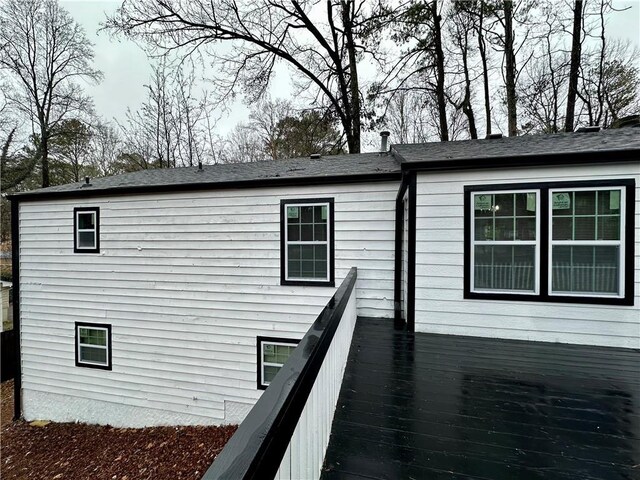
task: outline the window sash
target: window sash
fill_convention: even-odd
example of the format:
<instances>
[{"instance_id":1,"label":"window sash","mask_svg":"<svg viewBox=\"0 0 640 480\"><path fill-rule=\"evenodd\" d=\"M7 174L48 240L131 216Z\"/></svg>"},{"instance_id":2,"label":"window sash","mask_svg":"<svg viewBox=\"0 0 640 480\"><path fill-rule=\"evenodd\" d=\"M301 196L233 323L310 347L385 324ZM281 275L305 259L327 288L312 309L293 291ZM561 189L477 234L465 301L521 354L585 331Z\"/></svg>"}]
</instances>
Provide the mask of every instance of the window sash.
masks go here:
<instances>
[{"instance_id":1,"label":"window sash","mask_svg":"<svg viewBox=\"0 0 640 480\"><path fill-rule=\"evenodd\" d=\"M298 343L297 341L287 342L282 341L278 342L274 341L261 341L261 356L260 379L261 385L267 386L272 382L265 380L265 367L279 367L279 369L283 367L284 363L271 362L265 361L265 346L280 346L293 347L293 348L297 347Z\"/></svg>"},{"instance_id":2,"label":"window sash","mask_svg":"<svg viewBox=\"0 0 640 480\"><path fill-rule=\"evenodd\" d=\"M329 202L311 202L307 203L301 202L294 202L290 203L285 203L284 207L285 211L284 220L284 241L285 245L284 252L285 259L284 263L285 275L285 280L312 282L325 282L330 281L330 264L331 254L330 250L331 236L331 230L330 226L332 221L331 216L331 211ZM291 207L314 207L319 206L325 207L327 212L326 219L326 240L322 241L314 240L315 241L291 240L290 242L288 233L289 227L289 219L287 213L287 209ZM289 245L326 245L327 249L326 269L326 273L325 277L291 277L289 274Z\"/></svg>"},{"instance_id":3,"label":"window sash","mask_svg":"<svg viewBox=\"0 0 640 480\"><path fill-rule=\"evenodd\" d=\"M109 340L109 333L108 328L78 325L77 328L77 346L76 344L78 359L78 363L92 365L105 366L109 366L109 351L110 347ZM88 330L103 331L105 334L105 345L92 344L88 343L83 343L81 340L81 336L80 329ZM105 354L106 362L99 362L82 359L82 351L81 347L105 350Z\"/></svg>"},{"instance_id":4,"label":"window sash","mask_svg":"<svg viewBox=\"0 0 640 480\"><path fill-rule=\"evenodd\" d=\"M470 225L470 256L471 268L469 269L470 277L471 292L478 293L501 294L536 295L540 295L540 245L541 241L540 234L540 215L541 193L539 189L508 189L506 190L472 191L470 195L470 208L471 212ZM475 235L476 212L475 207L475 195L484 195L522 194L526 194L531 193L536 195L535 211L535 215L527 218L535 218L535 240L476 240ZM534 290L503 289L496 289L480 288L476 287L476 278L475 274L476 266L476 261L475 254L476 246L535 246L533 263L534 275ZM514 215L510 218L518 218L514 209Z\"/></svg>"},{"instance_id":5,"label":"window sash","mask_svg":"<svg viewBox=\"0 0 640 480\"><path fill-rule=\"evenodd\" d=\"M622 186L587 186L583 187L548 188L549 213L548 218L548 296L555 296L609 298L624 298L625 292L625 268L624 261L626 257L625 252L626 210L626 188ZM616 191L620 192L619 219L619 240L553 240L553 212L552 205L554 193L567 192L575 193L582 191ZM561 290L557 291L553 289L553 254L555 246L572 246L577 247L584 246L588 247L609 246L618 247L617 265L618 269L618 293L579 291L569 291ZM572 218L584 216L573 213ZM593 217L598 219L597 210ZM601 216L616 216L607 214Z\"/></svg>"},{"instance_id":6,"label":"window sash","mask_svg":"<svg viewBox=\"0 0 640 480\"><path fill-rule=\"evenodd\" d=\"M76 249L81 250L87 249L88 250L95 250L97 247L97 216L95 211L76 211ZM92 218L93 228L79 228L81 215L90 215ZM86 233L88 232L93 233L93 241L92 245L81 245L80 240L80 233Z\"/></svg>"}]
</instances>

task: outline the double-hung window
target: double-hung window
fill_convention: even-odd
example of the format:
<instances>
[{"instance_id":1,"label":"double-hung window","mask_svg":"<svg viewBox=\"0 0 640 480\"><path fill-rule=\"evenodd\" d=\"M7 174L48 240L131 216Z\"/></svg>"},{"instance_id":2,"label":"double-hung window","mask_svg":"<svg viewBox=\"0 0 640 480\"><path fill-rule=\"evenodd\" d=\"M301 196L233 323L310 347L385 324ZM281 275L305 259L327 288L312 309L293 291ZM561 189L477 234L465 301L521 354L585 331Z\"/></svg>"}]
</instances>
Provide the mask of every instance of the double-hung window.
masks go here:
<instances>
[{"instance_id":1,"label":"double-hung window","mask_svg":"<svg viewBox=\"0 0 640 480\"><path fill-rule=\"evenodd\" d=\"M100 248L99 243L99 207L79 207L74 209L74 253L99 253Z\"/></svg>"},{"instance_id":2,"label":"double-hung window","mask_svg":"<svg viewBox=\"0 0 640 480\"><path fill-rule=\"evenodd\" d=\"M106 369L111 370L111 325L104 324L82 323L77 322L75 325L76 331L76 366Z\"/></svg>"},{"instance_id":3,"label":"double-hung window","mask_svg":"<svg viewBox=\"0 0 640 480\"><path fill-rule=\"evenodd\" d=\"M590 182L563 182L539 184L479 186L465 187L465 298L521 299L525 296L538 301L626 304L633 304L634 193L635 185L633 179Z\"/></svg>"},{"instance_id":4,"label":"double-hung window","mask_svg":"<svg viewBox=\"0 0 640 480\"><path fill-rule=\"evenodd\" d=\"M257 385L259 389L266 389L287 360L300 341L296 340L283 338L263 337L257 337L258 353L258 370Z\"/></svg>"},{"instance_id":5,"label":"double-hung window","mask_svg":"<svg viewBox=\"0 0 640 480\"><path fill-rule=\"evenodd\" d=\"M333 235L334 231L333 210L333 199L309 199L307 200L282 200L281 205L281 284L286 285L315 285L334 286L334 270Z\"/></svg>"}]
</instances>

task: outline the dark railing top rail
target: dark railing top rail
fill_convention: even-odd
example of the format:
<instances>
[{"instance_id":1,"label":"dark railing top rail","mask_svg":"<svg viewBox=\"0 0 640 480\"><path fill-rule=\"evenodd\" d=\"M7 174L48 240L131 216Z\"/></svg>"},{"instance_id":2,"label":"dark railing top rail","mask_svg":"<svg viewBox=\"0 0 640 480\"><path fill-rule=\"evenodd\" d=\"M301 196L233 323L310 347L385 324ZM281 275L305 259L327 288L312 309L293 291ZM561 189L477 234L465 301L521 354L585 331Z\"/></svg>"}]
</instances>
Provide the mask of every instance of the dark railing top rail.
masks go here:
<instances>
[{"instance_id":1,"label":"dark railing top rail","mask_svg":"<svg viewBox=\"0 0 640 480\"><path fill-rule=\"evenodd\" d=\"M305 335L284 365L204 476L202 480L227 479L235 480L264 479L272 479L278 470L336 331L355 285L357 274L357 267L352 267L345 279Z\"/></svg>"}]
</instances>

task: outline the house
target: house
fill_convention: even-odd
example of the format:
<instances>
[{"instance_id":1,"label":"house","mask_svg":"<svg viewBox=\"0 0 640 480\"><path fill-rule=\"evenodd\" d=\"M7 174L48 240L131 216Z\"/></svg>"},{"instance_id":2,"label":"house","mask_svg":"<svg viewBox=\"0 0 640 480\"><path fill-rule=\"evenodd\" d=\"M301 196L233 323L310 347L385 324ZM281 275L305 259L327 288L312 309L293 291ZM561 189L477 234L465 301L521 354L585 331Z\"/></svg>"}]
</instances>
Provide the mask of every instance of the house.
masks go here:
<instances>
[{"instance_id":1,"label":"house","mask_svg":"<svg viewBox=\"0 0 640 480\"><path fill-rule=\"evenodd\" d=\"M353 266L357 268L355 307L359 316L384 318L418 332L631 348L640 348L640 269L639 252L640 127L606 131L392 146L389 152L137 172L12 195L15 320L20 336L21 371L16 376L16 413L26 417L128 426L237 423L245 417Z\"/></svg>"}]
</instances>

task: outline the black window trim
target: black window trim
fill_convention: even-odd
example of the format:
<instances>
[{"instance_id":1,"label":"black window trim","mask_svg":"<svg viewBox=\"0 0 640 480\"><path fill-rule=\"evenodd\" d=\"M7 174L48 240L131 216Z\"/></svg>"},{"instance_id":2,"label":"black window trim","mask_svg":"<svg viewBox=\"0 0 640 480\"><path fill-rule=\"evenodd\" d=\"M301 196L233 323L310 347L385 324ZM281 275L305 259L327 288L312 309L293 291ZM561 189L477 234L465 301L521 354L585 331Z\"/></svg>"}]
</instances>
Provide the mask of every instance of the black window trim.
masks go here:
<instances>
[{"instance_id":1,"label":"black window trim","mask_svg":"<svg viewBox=\"0 0 640 480\"><path fill-rule=\"evenodd\" d=\"M280 206L280 284L292 286L310 286L331 287L335 287L335 237L334 198L298 198L294 199L282 199ZM317 280L300 280L302 279L288 280L286 277L286 237L285 233L286 219L286 209L287 205L304 204L307 203L327 203L329 206L329 228L328 257L329 281Z\"/></svg>"},{"instance_id":2,"label":"black window trim","mask_svg":"<svg viewBox=\"0 0 640 480\"><path fill-rule=\"evenodd\" d=\"M624 179L524 183L509 183L470 185L464 186L464 299L472 299L499 300L529 302L597 304L608 305L634 305L635 205L635 179L624 178ZM549 262L549 202L548 195L549 189L565 188L569 189L588 188L590 187L620 187L625 189L625 229L620 238L624 238L625 250L622 265L624 269L624 291L622 297L585 296L549 294L550 289L548 284ZM522 293L508 293L472 292L471 287L471 212L471 195L476 192L502 190L525 190L534 189L540 191L540 234L539 282L540 294Z\"/></svg>"},{"instance_id":3,"label":"black window trim","mask_svg":"<svg viewBox=\"0 0 640 480\"><path fill-rule=\"evenodd\" d=\"M257 336L257 342L256 340L257 350L257 372L256 381L257 389L261 390L265 390L269 386L262 383L262 378L263 359L262 352L262 347L263 343L284 343L297 346L301 339L296 339L283 337Z\"/></svg>"},{"instance_id":4,"label":"black window trim","mask_svg":"<svg viewBox=\"0 0 640 480\"><path fill-rule=\"evenodd\" d=\"M99 369L106 370L112 370L112 333L111 324L107 324L83 322L75 322L75 365L78 367ZM107 330L107 365L100 365L82 362L79 356L79 343L78 332L80 327L89 328L99 328Z\"/></svg>"},{"instance_id":5,"label":"black window trim","mask_svg":"<svg viewBox=\"0 0 640 480\"><path fill-rule=\"evenodd\" d=\"M74 223L73 222L74 253L100 253L100 207L75 207L73 211ZM91 212L95 213L96 221L96 241L95 248L80 248L78 245L78 214L83 212Z\"/></svg>"}]
</instances>

